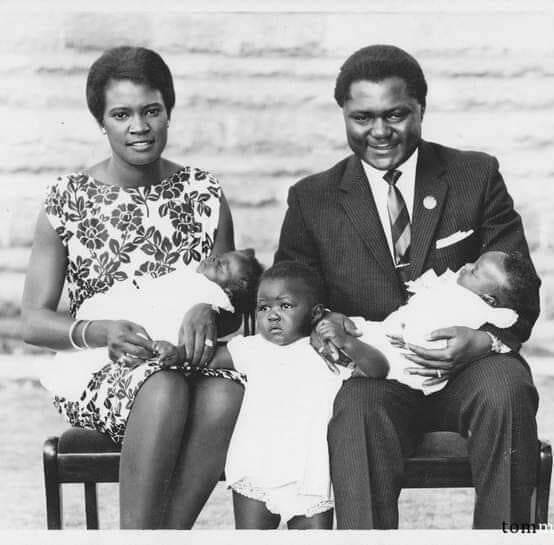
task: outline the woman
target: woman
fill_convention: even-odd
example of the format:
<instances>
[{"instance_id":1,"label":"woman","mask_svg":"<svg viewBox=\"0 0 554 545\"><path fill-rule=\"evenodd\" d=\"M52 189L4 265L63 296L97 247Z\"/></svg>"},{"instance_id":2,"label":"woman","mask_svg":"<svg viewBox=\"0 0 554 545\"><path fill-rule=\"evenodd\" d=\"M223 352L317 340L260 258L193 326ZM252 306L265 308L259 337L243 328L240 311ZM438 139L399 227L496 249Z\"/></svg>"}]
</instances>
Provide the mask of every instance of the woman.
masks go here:
<instances>
[{"instance_id":1,"label":"woman","mask_svg":"<svg viewBox=\"0 0 554 545\"><path fill-rule=\"evenodd\" d=\"M111 146L111 157L85 171L61 177L49 188L44 208L39 214L22 303L25 342L60 351L74 350L70 365L52 363L43 380L55 395L55 405L72 424L99 430L122 445L120 469L120 520L122 528L190 528L222 473L227 447L243 395L240 374L208 371L204 367L211 357L217 335L215 313L209 305L198 305L185 315L180 334L196 371L163 370L153 358L148 332L139 324L121 320L76 321L80 305L87 299L108 291L118 282L132 282L136 276L149 275L155 278L184 267L195 267L204 257L234 249L232 217L218 182L211 174L193 167L184 167L162 158L175 97L171 72L158 54L145 48L121 47L106 51L91 67L87 82L87 104ZM93 369L79 368L79 349L107 346L107 357ZM69 288L70 315L56 311L65 280Z\"/></svg>"}]
</instances>

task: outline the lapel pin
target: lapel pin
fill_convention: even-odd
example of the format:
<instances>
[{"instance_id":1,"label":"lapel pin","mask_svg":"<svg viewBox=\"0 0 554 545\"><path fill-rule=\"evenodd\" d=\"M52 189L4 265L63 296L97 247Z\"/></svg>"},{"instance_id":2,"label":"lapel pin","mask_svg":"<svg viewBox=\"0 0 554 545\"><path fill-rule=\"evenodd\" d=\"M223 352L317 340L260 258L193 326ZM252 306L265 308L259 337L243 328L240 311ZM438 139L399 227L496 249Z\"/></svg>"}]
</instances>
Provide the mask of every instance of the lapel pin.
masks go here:
<instances>
[{"instance_id":1,"label":"lapel pin","mask_svg":"<svg viewBox=\"0 0 554 545\"><path fill-rule=\"evenodd\" d=\"M424 198L423 203L424 207L428 210L430 210L434 209L437 205L437 200L432 196L429 195Z\"/></svg>"}]
</instances>

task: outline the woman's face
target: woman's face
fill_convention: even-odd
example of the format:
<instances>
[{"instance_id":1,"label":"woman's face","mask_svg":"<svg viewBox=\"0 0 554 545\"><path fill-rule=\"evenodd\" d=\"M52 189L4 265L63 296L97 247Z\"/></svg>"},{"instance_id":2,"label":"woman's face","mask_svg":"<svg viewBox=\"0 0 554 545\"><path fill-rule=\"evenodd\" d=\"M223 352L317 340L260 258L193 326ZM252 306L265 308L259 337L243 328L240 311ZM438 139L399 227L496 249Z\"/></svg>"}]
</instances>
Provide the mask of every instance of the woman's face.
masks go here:
<instances>
[{"instance_id":1,"label":"woman's face","mask_svg":"<svg viewBox=\"0 0 554 545\"><path fill-rule=\"evenodd\" d=\"M168 117L161 92L146 85L128 80L110 80L105 89L105 109L103 119L103 127L106 132L114 156L130 165L148 165L158 160L165 147L167 140Z\"/></svg>"}]
</instances>

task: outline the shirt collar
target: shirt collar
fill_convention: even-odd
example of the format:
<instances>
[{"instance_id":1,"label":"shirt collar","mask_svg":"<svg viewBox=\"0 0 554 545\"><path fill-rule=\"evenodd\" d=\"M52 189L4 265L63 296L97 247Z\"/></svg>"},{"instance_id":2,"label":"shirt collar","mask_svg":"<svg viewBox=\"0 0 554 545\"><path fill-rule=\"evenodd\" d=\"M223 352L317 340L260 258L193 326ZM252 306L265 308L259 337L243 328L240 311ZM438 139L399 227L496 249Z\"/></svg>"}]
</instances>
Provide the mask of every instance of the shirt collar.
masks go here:
<instances>
[{"instance_id":1,"label":"shirt collar","mask_svg":"<svg viewBox=\"0 0 554 545\"><path fill-rule=\"evenodd\" d=\"M398 183L412 181L412 184L415 184L415 177L418 155L418 149L417 147L409 158L395 169L401 172L402 176L399 178ZM368 180L377 180L382 179L386 171L376 169L362 159L361 162L366 174Z\"/></svg>"}]
</instances>

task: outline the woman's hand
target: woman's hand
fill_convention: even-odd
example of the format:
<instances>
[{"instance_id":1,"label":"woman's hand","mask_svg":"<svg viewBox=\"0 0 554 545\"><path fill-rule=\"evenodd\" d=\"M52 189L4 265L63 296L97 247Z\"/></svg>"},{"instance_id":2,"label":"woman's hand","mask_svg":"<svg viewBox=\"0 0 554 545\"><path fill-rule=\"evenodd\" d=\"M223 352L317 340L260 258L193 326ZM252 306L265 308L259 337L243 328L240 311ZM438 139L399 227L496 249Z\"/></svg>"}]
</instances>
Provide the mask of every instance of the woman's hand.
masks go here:
<instances>
[{"instance_id":1,"label":"woman's hand","mask_svg":"<svg viewBox=\"0 0 554 545\"><path fill-rule=\"evenodd\" d=\"M408 373L428 377L425 384L430 386L447 380L453 375L459 372L469 363L487 355L490 351L491 341L487 333L482 331L460 326L434 330L429 337L429 340L447 339L447 347L443 349L428 349L410 344L406 346L411 352L403 356L419 366L407 368Z\"/></svg>"},{"instance_id":2,"label":"woman's hand","mask_svg":"<svg viewBox=\"0 0 554 545\"><path fill-rule=\"evenodd\" d=\"M202 303L194 306L185 314L179 332L178 343L184 347L188 363L193 366L205 367L211 360L214 355L217 341L216 313L210 305Z\"/></svg>"},{"instance_id":3,"label":"woman's hand","mask_svg":"<svg viewBox=\"0 0 554 545\"><path fill-rule=\"evenodd\" d=\"M101 320L92 322L88 330L93 340L97 340L100 336L100 341L94 344L107 345L109 357L113 361L123 365L133 367L154 356L151 338L143 327L133 322L124 320ZM105 343L101 341L101 336L105 336Z\"/></svg>"}]
</instances>

